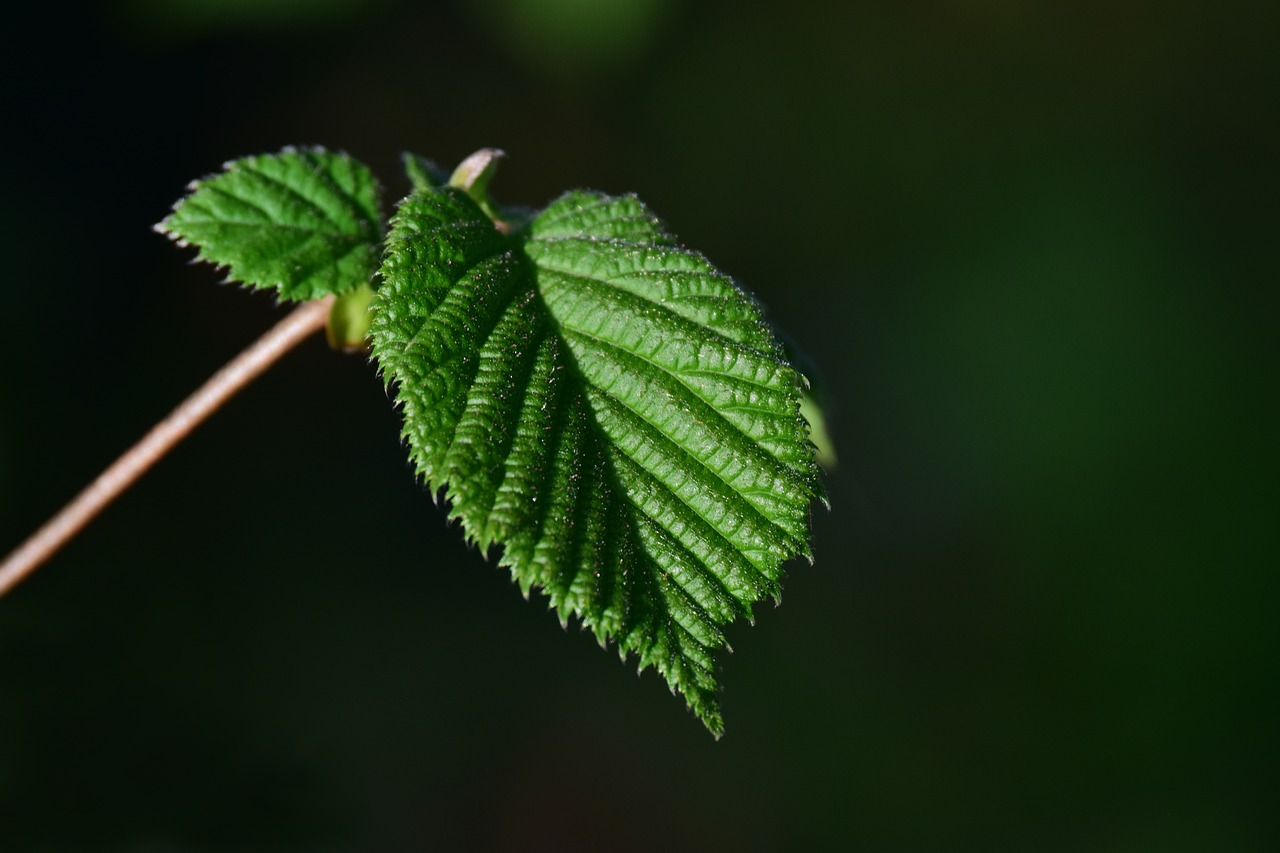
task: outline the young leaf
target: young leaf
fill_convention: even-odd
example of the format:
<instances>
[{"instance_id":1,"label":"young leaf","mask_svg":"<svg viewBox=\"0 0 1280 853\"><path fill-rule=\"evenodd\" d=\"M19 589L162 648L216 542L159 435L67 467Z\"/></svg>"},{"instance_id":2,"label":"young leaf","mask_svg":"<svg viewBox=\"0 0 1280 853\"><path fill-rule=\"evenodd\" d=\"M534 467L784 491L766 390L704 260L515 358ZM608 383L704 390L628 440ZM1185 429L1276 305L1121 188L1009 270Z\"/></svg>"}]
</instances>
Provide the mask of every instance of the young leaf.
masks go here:
<instances>
[{"instance_id":1,"label":"young leaf","mask_svg":"<svg viewBox=\"0 0 1280 853\"><path fill-rule=\"evenodd\" d=\"M377 182L366 167L345 154L318 149L289 149L274 155L250 156L227 164L223 173L195 182L157 229L181 244L198 246L198 259L229 267L230 278L257 288L275 288L282 299L302 301L346 292L368 282L376 268L382 229Z\"/></svg>"},{"instance_id":2,"label":"young leaf","mask_svg":"<svg viewBox=\"0 0 1280 853\"><path fill-rule=\"evenodd\" d=\"M402 157L402 163L405 171L414 189L424 189L445 186L449 181L449 174L443 170L430 160L410 152L403 152Z\"/></svg>"},{"instance_id":3,"label":"young leaf","mask_svg":"<svg viewBox=\"0 0 1280 853\"><path fill-rule=\"evenodd\" d=\"M576 615L603 645L614 639L623 658L634 651L641 669L653 665L717 737L722 731L713 654L726 644L721 629L764 597L779 597L782 561L809 552L809 502L822 494L806 424L799 415L801 376L788 364L754 301L700 255L684 250L637 198L570 192L513 233L504 235L463 189L419 184L392 219L371 328L372 352L403 408L405 436L418 472L434 491L446 487L452 513L482 550L497 544L520 589L542 588L563 622Z\"/></svg>"}]
</instances>

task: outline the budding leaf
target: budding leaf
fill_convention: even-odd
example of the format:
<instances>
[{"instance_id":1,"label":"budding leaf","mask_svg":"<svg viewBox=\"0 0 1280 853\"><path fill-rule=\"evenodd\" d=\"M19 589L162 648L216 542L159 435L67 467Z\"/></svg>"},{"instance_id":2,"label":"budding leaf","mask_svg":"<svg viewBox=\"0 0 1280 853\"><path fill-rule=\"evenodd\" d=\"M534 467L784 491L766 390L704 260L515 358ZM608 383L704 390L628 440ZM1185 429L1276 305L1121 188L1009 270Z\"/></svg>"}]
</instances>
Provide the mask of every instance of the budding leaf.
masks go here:
<instances>
[{"instance_id":1,"label":"budding leaf","mask_svg":"<svg viewBox=\"0 0 1280 853\"><path fill-rule=\"evenodd\" d=\"M230 279L258 288L276 289L283 300L302 301L347 292L369 282L377 266L382 230L377 182L367 168L345 154L315 149L286 149L278 154L247 157L227 164L223 173L196 182L157 229L183 244L197 245L197 259L228 267Z\"/></svg>"},{"instance_id":2,"label":"budding leaf","mask_svg":"<svg viewBox=\"0 0 1280 853\"><path fill-rule=\"evenodd\" d=\"M755 302L699 254L686 251L637 198L570 192L508 235L461 189L421 181L392 218L371 325L372 352L388 383L394 383L412 459L431 490L445 489L454 516L481 550L496 546L523 592L540 587L564 623L574 616L604 645L614 642L623 658L634 652L641 669L653 666L717 737L722 731L714 654L725 645L722 629L765 597L779 598L782 563L795 555L809 556L809 504L823 495L806 423L799 413L803 380L787 361Z\"/></svg>"}]
</instances>

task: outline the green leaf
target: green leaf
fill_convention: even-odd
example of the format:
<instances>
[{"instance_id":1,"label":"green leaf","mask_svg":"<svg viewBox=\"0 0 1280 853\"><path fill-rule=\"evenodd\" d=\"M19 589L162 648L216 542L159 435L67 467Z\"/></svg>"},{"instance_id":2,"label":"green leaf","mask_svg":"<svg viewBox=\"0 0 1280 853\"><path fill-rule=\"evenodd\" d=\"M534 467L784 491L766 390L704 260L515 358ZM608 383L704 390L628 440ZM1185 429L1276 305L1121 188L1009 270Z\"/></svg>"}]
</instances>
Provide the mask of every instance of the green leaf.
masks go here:
<instances>
[{"instance_id":1,"label":"green leaf","mask_svg":"<svg viewBox=\"0 0 1280 853\"><path fill-rule=\"evenodd\" d=\"M410 152L403 152L402 157L403 167L414 189L428 189L448 185L450 174L443 170L430 160Z\"/></svg>"},{"instance_id":2,"label":"green leaf","mask_svg":"<svg viewBox=\"0 0 1280 853\"><path fill-rule=\"evenodd\" d=\"M801 377L788 363L755 302L700 255L685 250L638 199L583 192L565 194L515 234L502 234L464 189L422 187L402 202L392 221L371 326L372 351L387 381L395 383L411 457L432 491L446 488L452 514L481 549L502 546L501 558L525 594L540 587L564 623L574 615L605 645L614 640L623 658L634 652L641 669L653 665L717 737L722 731L714 655L725 643L722 628L738 617L750 618L752 603L780 595L781 564L793 555L809 556L809 503L822 494L806 424L799 414Z\"/></svg>"},{"instance_id":3,"label":"green leaf","mask_svg":"<svg viewBox=\"0 0 1280 853\"><path fill-rule=\"evenodd\" d=\"M227 164L223 173L195 182L157 229L181 244L198 246L197 259L228 267L230 279L258 288L275 288L282 299L302 301L347 292L369 282L375 270L382 231L378 184L366 167L345 154L316 149L287 149L275 155L250 156Z\"/></svg>"}]
</instances>

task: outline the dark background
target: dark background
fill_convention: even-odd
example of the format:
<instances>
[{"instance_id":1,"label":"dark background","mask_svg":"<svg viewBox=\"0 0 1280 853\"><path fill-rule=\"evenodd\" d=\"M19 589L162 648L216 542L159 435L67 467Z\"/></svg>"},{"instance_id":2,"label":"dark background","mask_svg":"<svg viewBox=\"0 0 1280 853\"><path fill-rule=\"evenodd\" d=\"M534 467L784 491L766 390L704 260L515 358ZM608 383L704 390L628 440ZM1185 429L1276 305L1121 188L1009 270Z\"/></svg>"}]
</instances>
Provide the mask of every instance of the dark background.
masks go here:
<instances>
[{"instance_id":1,"label":"dark background","mask_svg":"<svg viewBox=\"0 0 1280 853\"><path fill-rule=\"evenodd\" d=\"M0 550L17 543L211 372L284 313L269 296L237 290L149 231L189 182L234 157L308 143L344 149L375 168L390 204L407 190L397 159L408 148L450 166L482 145L509 152L493 191L503 201L540 205L571 186L639 192L685 240L750 287L821 368L840 462L827 478L833 509L814 514L816 566L794 565L782 607L732 631L722 674L728 735L717 744L651 672L639 678L469 550L409 473L394 413L370 365L310 341L230 404L31 580L0 602L0 850L13 851L846 849L1136 851L1277 849L1276 436L1276 32L1268 3L933 1L883 3L499 0L471 3L118 0L91 6L46 3L5 15L0 244L5 265L0 380Z\"/></svg>"}]
</instances>

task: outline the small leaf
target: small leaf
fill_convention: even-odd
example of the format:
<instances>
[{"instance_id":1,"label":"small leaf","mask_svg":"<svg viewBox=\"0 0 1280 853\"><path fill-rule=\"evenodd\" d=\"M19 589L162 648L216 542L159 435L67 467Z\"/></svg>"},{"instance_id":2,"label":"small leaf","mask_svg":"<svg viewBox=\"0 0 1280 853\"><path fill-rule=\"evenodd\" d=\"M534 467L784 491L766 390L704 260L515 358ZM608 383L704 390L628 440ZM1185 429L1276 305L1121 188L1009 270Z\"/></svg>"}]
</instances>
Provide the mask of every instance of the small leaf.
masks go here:
<instances>
[{"instance_id":1,"label":"small leaf","mask_svg":"<svg viewBox=\"0 0 1280 853\"><path fill-rule=\"evenodd\" d=\"M449 183L450 174L446 171L442 170L433 162L425 158L410 152L404 152L401 157L404 170L414 189L427 189L440 187Z\"/></svg>"},{"instance_id":2,"label":"small leaf","mask_svg":"<svg viewBox=\"0 0 1280 853\"><path fill-rule=\"evenodd\" d=\"M228 267L231 279L258 288L275 288L282 299L302 301L347 292L369 282L375 269L382 229L378 185L367 168L345 154L314 148L248 157L227 164L223 173L196 182L157 229L181 244L198 246L197 259Z\"/></svg>"},{"instance_id":3,"label":"small leaf","mask_svg":"<svg viewBox=\"0 0 1280 853\"><path fill-rule=\"evenodd\" d=\"M750 618L752 603L780 595L781 564L794 555L809 556L809 503L822 494L807 426L799 414L802 377L789 365L755 302L700 255L683 249L637 198L570 192L512 234L503 234L462 188L419 186L393 216L373 310L372 351L387 381L395 383L412 459L432 491L446 487L452 514L481 549L502 546L501 560L527 595L534 586L544 591L563 622L575 615L604 645L613 640L624 658L634 652L642 669L653 665L715 735L722 733L714 656L725 644L722 628L738 617Z\"/></svg>"}]
</instances>

